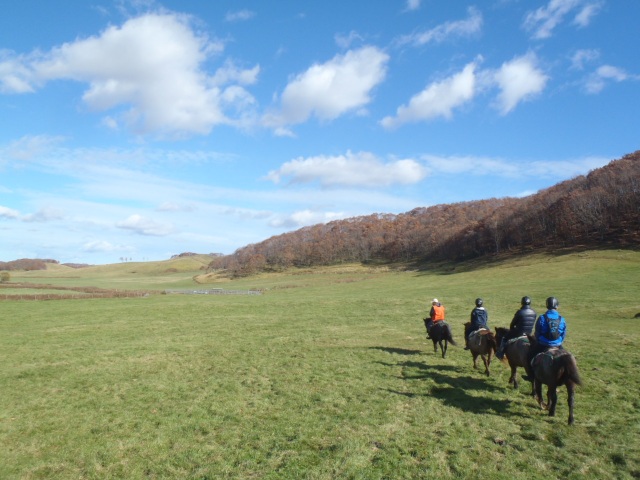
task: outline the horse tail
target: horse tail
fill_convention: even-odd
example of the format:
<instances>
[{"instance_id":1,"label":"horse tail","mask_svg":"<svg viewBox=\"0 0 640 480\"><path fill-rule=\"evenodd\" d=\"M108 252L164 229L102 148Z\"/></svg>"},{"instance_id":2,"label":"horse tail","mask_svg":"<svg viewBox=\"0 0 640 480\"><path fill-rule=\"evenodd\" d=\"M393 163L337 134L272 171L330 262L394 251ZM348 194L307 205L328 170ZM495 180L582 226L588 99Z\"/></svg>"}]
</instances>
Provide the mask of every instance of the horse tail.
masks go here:
<instances>
[{"instance_id":1,"label":"horse tail","mask_svg":"<svg viewBox=\"0 0 640 480\"><path fill-rule=\"evenodd\" d=\"M569 381L577 385L582 385L582 383L575 358L571 353L563 355L559 358L560 364L564 369L564 373L563 378L565 384Z\"/></svg>"},{"instance_id":2,"label":"horse tail","mask_svg":"<svg viewBox=\"0 0 640 480\"><path fill-rule=\"evenodd\" d=\"M452 331L450 326L447 322L446 327L446 329L447 341L452 344L452 345L457 346L457 344L454 340L452 336Z\"/></svg>"},{"instance_id":3,"label":"horse tail","mask_svg":"<svg viewBox=\"0 0 640 480\"><path fill-rule=\"evenodd\" d=\"M494 353L496 352L498 347L496 339L493 333L489 332L485 337L488 343L489 347Z\"/></svg>"}]
</instances>

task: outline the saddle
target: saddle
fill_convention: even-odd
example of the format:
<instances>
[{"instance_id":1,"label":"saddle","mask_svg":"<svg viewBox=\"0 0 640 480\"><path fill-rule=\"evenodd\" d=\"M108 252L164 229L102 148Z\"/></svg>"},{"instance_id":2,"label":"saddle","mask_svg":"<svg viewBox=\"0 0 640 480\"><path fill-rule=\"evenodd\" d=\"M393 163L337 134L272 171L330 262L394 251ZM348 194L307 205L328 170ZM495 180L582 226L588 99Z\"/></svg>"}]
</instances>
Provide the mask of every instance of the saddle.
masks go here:
<instances>
[{"instance_id":1,"label":"saddle","mask_svg":"<svg viewBox=\"0 0 640 480\"><path fill-rule=\"evenodd\" d=\"M524 339L526 343L530 343L529 339L528 339L527 335L523 335L512 339L510 339L507 341L505 346L508 346L522 339Z\"/></svg>"},{"instance_id":2,"label":"saddle","mask_svg":"<svg viewBox=\"0 0 640 480\"><path fill-rule=\"evenodd\" d=\"M551 367L555 359L565 355L571 354L565 350L560 348L552 347L547 350L536 355L531 362L531 366L534 368L541 366L546 369Z\"/></svg>"},{"instance_id":3,"label":"saddle","mask_svg":"<svg viewBox=\"0 0 640 480\"><path fill-rule=\"evenodd\" d=\"M469 345L473 344L473 342L476 346L480 346L481 344L482 337L492 332L491 331L491 330L485 328L481 328L479 329L474 331L469 334L468 339Z\"/></svg>"}]
</instances>

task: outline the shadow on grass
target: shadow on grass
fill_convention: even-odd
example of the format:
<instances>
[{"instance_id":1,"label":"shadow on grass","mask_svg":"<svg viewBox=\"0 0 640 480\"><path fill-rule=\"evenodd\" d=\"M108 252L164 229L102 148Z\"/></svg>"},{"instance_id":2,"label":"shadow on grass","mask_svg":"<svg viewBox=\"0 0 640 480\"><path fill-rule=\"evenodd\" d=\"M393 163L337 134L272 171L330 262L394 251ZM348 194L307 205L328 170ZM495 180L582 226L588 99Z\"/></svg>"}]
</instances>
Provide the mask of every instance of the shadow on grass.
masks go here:
<instances>
[{"instance_id":1,"label":"shadow on grass","mask_svg":"<svg viewBox=\"0 0 640 480\"><path fill-rule=\"evenodd\" d=\"M505 414L509 413L510 401L470 395L468 392L473 391L496 392L502 391L502 389L488 383L485 378L477 378L466 375L462 376L451 375L445 372L460 372L460 368L451 365L437 366L430 366L420 362L407 361L394 365L421 370L423 373L411 376L403 375L402 379L408 381L428 379L435 383L428 391L419 393L408 391L400 391L389 389L384 389L391 393L408 397L433 397L439 399L446 405L461 409L467 412L478 413L488 413Z\"/></svg>"},{"instance_id":2,"label":"shadow on grass","mask_svg":"<svg viewBox=\"0 0 640 480\"><path fill-rule=\"evenodd\" d=\"M422 353L421 350L405 349L401 348L389 347L376 346L374 347L368 347L371 349L384 351L388 353L393 353L403 355L418 355Z\"/></svg>"}]
</instances>

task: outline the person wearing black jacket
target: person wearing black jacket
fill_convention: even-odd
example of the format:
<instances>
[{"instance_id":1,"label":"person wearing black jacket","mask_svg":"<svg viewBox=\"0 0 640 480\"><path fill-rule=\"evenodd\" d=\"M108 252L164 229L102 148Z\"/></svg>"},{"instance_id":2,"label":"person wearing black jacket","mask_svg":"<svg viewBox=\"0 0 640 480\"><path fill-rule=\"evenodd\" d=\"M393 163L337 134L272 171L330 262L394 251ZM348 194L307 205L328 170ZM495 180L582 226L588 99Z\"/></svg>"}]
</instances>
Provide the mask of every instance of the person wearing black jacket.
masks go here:
<instances>
[{"instance_id":1,"label":"person wearing black jacket","mask_svg":"<svg viewBox=\"0 0 640 480\"><path fill-rule=\"evenodd\" d=\"M511 322L509 332L503 339L496 353L497 358L502 359L504 356L504 350L509 340L531 333L535 324L537 316L536 312L531 307L531 298L525 295L521 300L521 308L517 310Z\"/></svg>"}]
</instances>

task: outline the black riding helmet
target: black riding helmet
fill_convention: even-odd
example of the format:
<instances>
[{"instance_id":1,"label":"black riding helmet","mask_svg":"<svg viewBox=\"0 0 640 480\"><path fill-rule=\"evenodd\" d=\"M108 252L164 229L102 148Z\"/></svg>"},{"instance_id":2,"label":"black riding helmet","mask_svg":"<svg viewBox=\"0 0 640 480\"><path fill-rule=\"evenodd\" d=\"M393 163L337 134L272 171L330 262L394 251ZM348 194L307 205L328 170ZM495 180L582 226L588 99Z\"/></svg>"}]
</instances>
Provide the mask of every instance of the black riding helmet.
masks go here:
<instances>
[{"instance_id":1,"label":"black riding helmet","mask_svg":"<svg viewBox=\"0 0 640 480\"><path fill-rule=\"evenodd\" d=\"M476 307L481 307L483 304L483 299L481 298L477 298L475 301Z\"/></svg>"},{"instance_id":2,"label":"black riding helmet","mask_svg":"<svg viewBox=\"0 0 640 480\"><path fill-rule=\"evenodd\" d=\"M528 296L523 296L521 300L521 305L524 306L529 306L531 303L531 298Z\"/></svg>"},{"instance_id":3,"label":"black riding helmet","mask_svg":"<svg viewBox=\"0 0 640 480\"><path fill-rule=\"evenodd\" d=\"M547 309L551 310L552 309L557 309L559 304L557 298L553 297L548 297L546 300L546 305Z\"/></svg>"}]
</instances>

